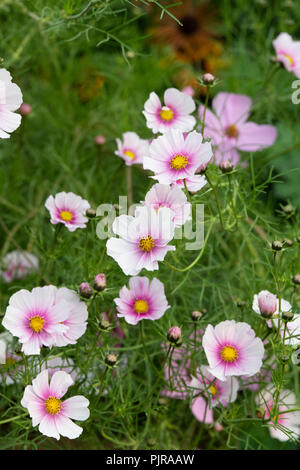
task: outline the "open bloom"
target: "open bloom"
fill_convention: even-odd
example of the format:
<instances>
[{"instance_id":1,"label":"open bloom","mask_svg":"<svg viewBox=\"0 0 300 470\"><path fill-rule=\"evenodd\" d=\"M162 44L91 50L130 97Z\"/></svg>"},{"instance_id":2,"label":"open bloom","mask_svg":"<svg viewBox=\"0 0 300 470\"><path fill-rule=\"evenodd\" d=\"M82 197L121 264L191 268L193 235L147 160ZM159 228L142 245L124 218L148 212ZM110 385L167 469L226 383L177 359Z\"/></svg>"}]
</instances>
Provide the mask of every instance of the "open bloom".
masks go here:
<instances>
[{"instance_id":1,"label":"open bloom","mask_svg":"<svg viewBox=\"0 0 300 470\"><path fill-rule=\"evenodd\" d=\"M256 399L258 405L261 406L264 411L264 419L269 421L269 430L272 437L284 442L290 439L291 432L295 438L299 438L300 432L300 411L289 411L296 408L296 398L295 394L288 390L281 390L278 401L278 408L275 410L275 401L276 389L269 387L261 392Z\"/></svg>"},{"instance_id":2,"label":"open bloom","mask_svg":"<svg viewBox=\"0 0 300 470\"><path fill-rule=\"evenodd\" d=\"M281 32L273 42L273 46L276 52L277 60L283 64L286 70L295 74L300 79L300 41L294 41L290 35L285 32Z\"/></svg>"},{"instance_id":3,"label":"open bloom","mask_svg":"<svg viewBox=\"0 0 300 470\"><path fill-rule=\"evenodd\" d=\"M300 314L295 314L292 321L287 322L286 327L286 332L285 329L285 323L282 319L281 321L280 328L280 334L282 338L284 337L284 343L292 346L296 346L300 344ZM276 317L273 321L275 327L278 328L278 320ZM268 322L270 327L272 326L272 321Z\"/></svg>"},{"instance_id":4,"label":"open bloom","mask_svg":"<svg viewBox=\"0 0 300 470\"><path fill-rule=\"evenodd\" d=\"M118 312L117 316L121 318L124 317L127 323L135 325L141 320L145 319L154 320L161 318L169 307L164 291L164 284L156 278L151 281L145 277L132 277L129 281L129 289L125 286L122 287L119 294L120 298L115 298L114 301L116 303Z\"/></svg>"},{"instance_id":5,"label":"open bloom","mask_svg":"<svg viewBox=\"0 0 300 470\"><path fill-rule=\"evenodd\" d=\"M198 132L194 131L185 136L180 130L171 130L151 142L149 149L149 155L145 156L143 164L144 168L152 171L156 174L153 178L164 184L169 184L175 181L193 177L198 168L211 160L212 154L211 144L207 142L202 144L202 136Z\"/></svg>"},{"instance_id":6,"label":"open bloom","mask_svg":"<svg viewBox=\"0 0 300 470\"><path fill-rule=\"evenodd\" d=\"M83 429L72 421L72 419L83 421L89 418L89 400L80 395L71 397L63 401L61 399L66 393L69 387L74 383L72 377L67 373L63 371L54 372L49 385L49 376L47 368L39 374L32 382L32 385L28 385L25 389L21 404L25 408L27 408L32 421L33 428L39 424L39 431L46 436L60 440L60 435L73 439L79 437Z\"/></svg>"},{"instance_id":7,"label":"open bloom","mask_svg":"<svg viewBox=\"0 0 300 470\"><path fill-rule=\"evenodd\" d=\"M209 365L209 372L223 382L228 376L238 376L242 375L251 376L255 374L260 370L264 353L264 347L261 339L255 336L255 333L247 323L226 320L213 327L212 325L208 325L204 334L202 342Z\"/></svg>"},{"instance_id":8,"label":"open bloom","mask_svg":"<svg viewBox=\"0 0 300 470\"><path fill-rule=\"evenodd\" d=\"M10 138L10 134L14 131L20 126L21 120L21 115L13 111L17 111L22 103L22 94L20 88L14 83L12 83L12 78L10 74L7 70L2 68L0 71L0 137L5 139Z\"/></svg>"},{"instance_id":9,"label":"open bloom","mask_svg":"<svg viewBox=\"0 0 300 470\"><path fill-rule=\"evenodd\" d=\"M67 288L62 287L56 291L55 302L59 304L64 302L67 315L65 320L60 323L66 327L67 327L64 331L55 334L54 345L59 347L68 345L69 344L76 344L77 340L85 333L87 326L88 310L85 302L81 301L80 298L76 292Z\"/></svg>"},{"instance_id":10,"label":"open bloom","mask_svg":"<svg viewBox=\"0 0 300 470\"><path fill-rule=\"evenodd\" d=\"M259 314L270 315L270 316L275 315L279 313L279 299L273 294L266 290L254 295L252 307L254 311ZM287 301L281 298L280 308L281 312L287 312L291 310L291 304Z\"/></svg>"},{"instance_id":11,"label":"open bloom","mask_svg":"<svg viewBox=\"0 0 300 470\"><path fill-rule=\"evenodd\" d=\"M216 164L220 164L223 160L230 160L233 165L237 164L240 159L239 151L250 152L258 151L273 145L277 135L277 131L275 127L270 125L260 125L253 122L247 122L249 117L252 104L251 98L245 95L231 93L221 92L216 95L212 102L212 107L215 114L208 109L206 110L205 119L204 138L211 138L211 142L214 148L215 160ZM204 117L204 106L200 105L198 112L202 121Z\"/></svg>"},{"instance_id":12,"label":"open bloom","mask_svg":"<svg viewBox=\"0 0 300 470\"><path fill-rule=\"evenodd\" d=\"M64 192L60 192L55 195L54 198L51 194L46 201L45 206L49 211L51 218L50 220L52 224L62 223L72 232L79 228L85 228L88 221L88 218L85 216L86 210L90 208L90 205L87 200L82 199L81 197L71 192L68 193Z\"/></svg>"},{"instance_id":13,"label":"open bloom","mask_svg":"<svg viewBox=\"0 0 300 470\"><path fill-rule=\"evenodd\" d=\"M239 387L238 380L234 377L230 377L223 381L218 380L215 376L210 373L208 366L201 366L196 377L193 377L190 383L190 387L194 389L194 393L195 397L192 402L192 412L198 421L210 424L213 422L213 417L212 408L220 404L225 407L236 400ZM201 395L199 395L199 391L201 391Z\"/></svg>"},{"instance_id":14,"label":"open bloom","mask_svg":"<svg viewBox=\"0 0 300 470\"><path fill-rule=\"evenodd\" d=\"M38 260L36 256L30 253L23 251L16 250L9 253L2 259L1 264L0 276L7 282L11 282L11 281L25 277L32 272L37 270L39 264Z\"/></svg>"},{"instance_id":15,"label":"open bloom","mask_svg":"<svg viewBox=\"0 0 300 470\"><path fill-rule=\"evenodd\" d=\"M151 271L158 269L158 262L163 260L168 251L174 251L176 247L167 244L174 238L174 223L172 220L175 214L169 208L163 207L157 212L153 209L146 206L136 208L135 216L121 215L114 220L112 227L113 232L121 238L112 237L107 242L107 254L113 258L119 265L126 275L136 275L144 268Z\"/></svg>"},{"instance_id":16,"label":"open bloom","mask_svg":"<svg viewBox=\"0 0 300 470\"><path fill-rule=\"evenodd\" d=\"M145 197L145 205L154 209L158 212L162 207L166 207L171 209L175 214L173 219L175 226L179 226L184 225L186 221L191 219L191 206L189 202L188 204L187 198L183 191L178 187L174 187L172 188L168 185L157 183L148 192Z\"/></svg>"},{"instance_id":17,"label":"open bloom","mask_svg":"<svg viewBox=\"0 0 300 470\"><path fill-rule=\"evenodd\" d=\"M22 344L22 351L27 355L31 354L36 355L40 354L40 348L44 345L50 347L54 344L55 334L62 334L69 328L62 323L67 319L69 313L65 301L55 303L56 287L54 286L35 287L30 293L28 290L22 289L11 296L4 318L2 322L3 326L15 336L17 336Z\"/></svg>"},{"instance_id":18,"label":"open bloom","mask_svg":"<svg viewBox=\"0 0 300 470\"><path fill-rule=\"evenodd\" d=\"M144 156L148 153L148 149L149 145L148 141L142 139L134 132L127 132L122 135L123 140L122 141L118 138L116 139L118 150L114 153L123 159L128 166L135 164L142 164Z\"/></svg>"},{"instance_id":19,"label":"open bloom","mask_svg":"<svg viewBox=\"0 0 300 470\"><path fill-rule=\"evenodd\" d=\"M151 92L149 98L145 103L143 113L146 119L148 128L152 129L153 133L164 133L171 129L178 129L185 132L188 132L192 130L196 122L195 118L190 115L195 109L195 103L191 96L174 88L168 88L164 94L164 105L162 105L160 100L155 92Z\"/></svg>"}]
</instances>

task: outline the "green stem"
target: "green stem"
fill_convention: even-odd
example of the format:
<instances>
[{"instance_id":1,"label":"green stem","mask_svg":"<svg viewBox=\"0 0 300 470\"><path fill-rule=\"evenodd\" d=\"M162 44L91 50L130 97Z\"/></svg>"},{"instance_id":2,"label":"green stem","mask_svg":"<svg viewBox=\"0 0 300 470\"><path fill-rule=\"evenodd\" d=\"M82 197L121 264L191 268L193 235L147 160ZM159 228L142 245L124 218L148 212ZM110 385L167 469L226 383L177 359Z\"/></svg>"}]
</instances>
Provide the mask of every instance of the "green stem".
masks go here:
<instances>
[{"instance_id":1,"label":"green stem","mask_svg":"<svg viewBox=\"0 0 300 470\"><path fill-rule=\"evenodd\" d=\"M214 193L216 201L217 207L218 212L221 225L223 230L225 230L223 221L221 208L219 200L218 195L216 188L212 182L210 178L206 172L206 178Z\"/></svg>"}]
</instances>

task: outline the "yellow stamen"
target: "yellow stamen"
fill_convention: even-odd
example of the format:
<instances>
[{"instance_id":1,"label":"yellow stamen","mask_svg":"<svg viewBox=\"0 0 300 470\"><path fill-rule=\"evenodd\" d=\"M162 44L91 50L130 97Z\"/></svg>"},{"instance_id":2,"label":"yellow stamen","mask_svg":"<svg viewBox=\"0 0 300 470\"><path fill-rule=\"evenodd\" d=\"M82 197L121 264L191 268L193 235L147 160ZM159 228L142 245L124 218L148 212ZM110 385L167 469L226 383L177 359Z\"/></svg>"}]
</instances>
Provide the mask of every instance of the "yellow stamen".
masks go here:
<instances>
[{"instance_id":1,"label":"yellow stamen","mask_svg":"<svg viewBox=\"0 0 300 470\"><path fill-rule=\"evenodd\" d=\"M294 65L294 61L292 57L288 54L284 54L284 58L285 56L288 60L291 66Z\"/></svg>"},{"instance_id":2,"label":"yellow stamen","mask_svg":"<svg viewBox=\"0 0 300 470\"><path fill-rule=\"evenodd\" d=\"M147 301L143 300L137 300L134 305L134 309L139 315L142 314L147 313L149 307Z\"/></svg>"},{"instance_id":3,"label":"yellow stamen","mask_svg":"<svg viewBox=\"0 0 300 470\"><path fill-rule=\"evenodd\" d=\"M181 154L176 156L171 160L171 168L178 170L185 168L188 164L188 159L185 155Z\"/></svg>"},{"instance_id":4,"label":"yellow stamen","mask_svg":"<svg viewBox=\"0 0 300 470\"><path fill-rule=\"evenodd\" d=\"M60 214L61 219L67 222L71 221L73 217L72 213L69 211L61 211Z\"/></svg>"},{"instance_id":5,"label":"yellow stamen","mask_svg":"<svg viewBox=\"0 0 300 470\"><path fill-rule=\"evenodd\" d=\"M136 158L135 154L131 151L129 150L127 150L123 153L130 158L132 160L134 160Z\"/></svg>"},{"instance_id":6,"label":"yellow stamen","mask_svg":"<svg viewBox=\"0 0 300 470\"><path fill-rule=\"evenodd\" d=\"M169 121L173 119L174 115L173 111L170 109L162 109L160 112L160 117L165 121Z\"/></svg>"},{"instance_id":7,"label":"yellow stamen","mask_svg":"<svg viewBox=\"0 0 300 470\"><path fill-rule=\"evenodd\" d=\"M215 385L211 385L208 390L209 390L212 395L216 395L218 391Z\"/></svg>"},{"instance_id":8,"label":"yellow stamen","mask_svg":"<svg viewBox=\"0 0 300 470\"><path fill-rule=\"evenodd\" d=\"M61 409L61 400L58 399L54 397L49 397L45 402L45 406L48 413L52 415L58 414Z\"/></svg>"},{"instance_id":9,"label":"yellow stamen","mask_svg":"<svg viewBox=\"0 0 300 470\"><path fill-rule=\"evenodd\" d=\"M228 137L233 138L237 138L239 134L238 130L235 125L231 125L228 127L227 128L225 132Z\"/></svg>"},{"instance_id":10,"label":"yellow stamen","mask_svg":"<svg viewBox=\"0 0 300 470\"><path fill-rule=\"evenodd\" d=\"M39 333L43 328L44 323L44 319L42 317L38 316L35 316L30 319L30 327L34 332Z\"/></svg>"},{"instance_id":11,"label":"yellow stamen","mask_svg":"<svg viewBox=\"0 0 300 470\"><path fill-rule=\"evenodd\" d=\"M155 244L154 240L149 234L148 236L141 239L140 238L139 245L140 249L145 252L149 252L154 248Z\"/></svg>"},{"instance_id":12,"label":"yellow stamen","mask_svg":"<svg viewBox=\"0 0 300 470\"><path fill-rule=\"evenodd\" d=\"M236 348L232 346L224 346L221 351L221 358L226 362L235 362L238 358L238 352Z\"/></svg>"}]
</instances>

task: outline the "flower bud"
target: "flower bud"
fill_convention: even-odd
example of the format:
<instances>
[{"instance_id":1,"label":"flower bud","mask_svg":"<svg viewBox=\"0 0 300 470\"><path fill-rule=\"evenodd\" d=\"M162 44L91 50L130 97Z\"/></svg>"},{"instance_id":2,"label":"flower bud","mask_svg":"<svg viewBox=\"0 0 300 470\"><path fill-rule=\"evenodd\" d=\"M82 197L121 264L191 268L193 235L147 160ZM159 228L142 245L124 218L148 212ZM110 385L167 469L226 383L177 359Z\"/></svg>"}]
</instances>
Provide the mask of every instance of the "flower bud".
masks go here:
<instances>
[{"instance_id":1,"label":"flower bud","mask_svg":"<svg viewBox=\"0 0 300 470\"><path fill-rule=\"evenodd\" d=\"M283 319L286 323L292 321L294 317L294 314L291 312L282 312L282 317Z\"/></svg>"},{"instance_id":2,"label":"flower bud","mask_svg":"<svg viewBox=\"0 0 300 470\"><path fill-rule=\"evenodd\" d=\"M91 287L88 282L82 282L79 287L79 292L82 297L88 299L92 296L93 292Z\"/></svg>"},{"instance_id":3,"label":"flower bud","mask_svg":"<svg viewBox=\"0 0 300 470\"><path fill-rule=\"evenodd\" d=\"M148 448L149 447L154 447L156 444L156 440L153 438L149 438L147 441Z\"/></svg>"},{"instance_id":4,"label":"flower bud","mask_svg":"<svg viewBox=\"0 0 300 470\"><path fill-rule=\"evenodd\" d=\"M294 212L294 208L291 204L287 204L287 205L283 207L283 210L286 215L290 215Z\"/></svg>"},{"instance_id":5,"label":"flower bud","mask_svg":"<svg viewBox=\"0 0 300 470\"><path fill-rule=\"evenodd\" d=\"M297 243L299 243L300 245L300 236L298 236L297 239Z\"/></svg>"},{"instance_id":6,"label":"flower bud","mask_svg":"<svg viewBox=\"0 0 300 470\"><path fill-rule=\"evenodd\" d=\"M242 300L238 299L237 298L236 304L238 308L242 309L246 306L246 302Z\"/></svg>"},{"instance_id":7,"label":"flower bud","mask_svg":"<svg viewBox=\"0 0 300 470\"><path fill-rule=\"evenodd\" d=\"M158 404L162 406L166 406L168 403L168 399L164 397L160 397L158 400Z\"/></svg>"},{"instance_id":8,"label":"flower bud","mask_svg":"<svg viewBox=\"0 0 300 470\"><path fill-rule=\"evenodd\" d=\"M99 320L99 325L100 329L105 331L109 329L110 327L110 323L107 319L107 315L105 312L101 314Z\"/></svg>"},{"instance_id":9,"label":"flower bud","mask_svg":"<svg viewBox=\"0 0 300 470\"><path fill-rule=\"evenodd\" d=\"M98 274L97 274L94 280L94 288L95 290L100 292L104 290L106 287L106 278L105 274L101 273L100 273Z\"/></svg>"},{"instance_id":10,"label":"flower bud","mask_svg":"<svg viewBox=\"0 0 300 470\"><path fill-rule=\"evenodd\" d=\"M292 281L295 285L300 285L300 274L296 274L293 278Z\"/></svg>"},{"instance_id":11,"label":"flower bud","mask_svg":"<svg viewBox=\"0 0 300 470\"><path fill-rule=\"evenodd\" d=\"M89 219L95 218L93 217L96 217L96 211L94 209L90 208L88 210L87 208L86 215Z\"/></svg>"},{"instance_id":12,"label":"flower bud","mask_svg":"<svg viewBox=\"0 0 300 470\"><path fill-rule=\"evenodd\" d=\"M117 360L117 355L113 353L111 353L107 355L105 359L105 364L110 367L112 367L116 364Z\"/></svg>"},{"instance_id":13,"label":"flower bud","mask_svg":"<svg viewBox=\"0 0 300 470\"><path fill-rule=\"evenodd\" d=\"M22 103L22 104L19 109L19 113L23 116L26 116L30 114L32 110L32 106L31 108L30 104L26 103Z\"/></svg>"},{"instance_id":14,"label":"flower bud","mask_svg":"<svg viewBox=\"0 0 300 470\"><path fill-rule=\"evenodd\" d=\"M221 168L222 173L227 173L232 172L233 168L233 165L230 160L223 160L219 165L220 170Z\"/></svg>"},{"instance_id":15,"label":"flower bud","mask_svg":"<svg viewBox=\"0 0 300 470\"><path fill-rule=\"evenodd\" d=\"M277 240L276 240L272 242L272 249L275 251L281 251L283 247L283 246L282 242L281 242Z\"/></svg>"},{"instance_id":16,"label":"flower bud","mask_svg":"<svg viewBox=\"0 0 300 470\"><path fill-rule=\"evenodd\" d=\"M204 85L211 85L213 84L215 80L215 76L210 73L205 73L202 77L202 81Z\"/></svg>"},{"instance_id":17,"label":"flower bud","mask_svg":"<svg viewBox=\"0 0 300 470\"><path fill-rule=\"evenodd\" d=\"M285 364L289 361L289 356L285 354L282 354L280 357L280 361Z\"/></svg>"},{"instance_id":18,"label":"flower bud","mask_svg":"<svg viewBox=\"0 0 300 470\"><path fill-rule=\"evenodd\" d=\"M192 320L195 322L196 322L202 318L203 316L203 312L199 311L193 311L191 315Z\"/></svg>"},{"instance_id":19,"label":"flower bud","mask_svg":"<svg viewBox=\"0 0 300 470\"><path fill-rule=\"evenodd\" d=\"M177 326L173 326L168 330L167 337L170 343L175 344L179 343L178 342L181 338L181 329Z\"/></svg>"},{"instance_id":20,"label":"flower bud","mask_svg":"<svg viewBox=\"0 0 300 470\"><path fill-rule=\"evenodd\" d=\"M262 316L266 318L270 317L276 312L277 308L277 300L276 296L268 291L261 291L258 295L258 305Z\"/></svg>"},{"instance_id":21,"label":"flower bud","mask_svg":"<svg viewBox=\"0 0 300 470\"><path fill-rule=\"evenodd\" d=\"M286 246L289 247L293 246L293 241L291 239L287 238L286 237L283 241Z\"/></svg>"},{"instance_id":22,"label":"flower bud","mask_svg":"<svg viewBox=\"0 0 300 470\"><path fill-rule=\"evenodd\" d=\"M94 142L95 144L100 146L105 144L106 142L106 137L102 135L98 135L94 137Z\"/></svg>"}]
</instances>

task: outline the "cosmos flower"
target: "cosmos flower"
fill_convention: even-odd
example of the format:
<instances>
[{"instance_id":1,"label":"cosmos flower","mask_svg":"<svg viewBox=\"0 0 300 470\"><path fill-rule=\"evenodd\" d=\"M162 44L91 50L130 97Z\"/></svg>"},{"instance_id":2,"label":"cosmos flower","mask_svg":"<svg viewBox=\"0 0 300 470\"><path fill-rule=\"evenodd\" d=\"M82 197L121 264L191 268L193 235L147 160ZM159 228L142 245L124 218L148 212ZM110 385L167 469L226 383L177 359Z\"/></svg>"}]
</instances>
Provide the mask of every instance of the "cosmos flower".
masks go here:
<instances>
[{"instance_id":1,"label":"cosmos flower","mask_svg":"<svg viewBox=\"0 0 300 470\"><path fill-rule=\"evenodd\" d=\"M270 316L275 315L279 313L279 299L273 294L266 290L254 295L252 308L255 312L259 314L270 315ZM291 304L287 301L281 298L281 312L287 312L291 310Z\"/></svg>"},{"instance_id":2,"label":"cosmos flower","mask_svg":"<svg viewBox=\"0 0 300 470\"><path fill-rule=\"evenodd\" d=\"M225 160L230 160L234 166L240 161L240 156L239 151L250 152L258 151L270 146L275 142L277 135L277 131L275 127L270 125L260 125L253 122L247 122L251 111L252 101L250 97L233 93L219 92L211 103L215 114L206 108L204 135L205 138L210 138L214 149L215 163L218 164ZM200 105L198 112L200 118L203 122L204 114L204 106Z\"/></svg>"},{"instance_id":3,"label":"cosmos flower","mask_svg":"<svg viewBox=\"0 0 300 470\"><path fill-rule=\"evenodd\" d=\"M276 52L277 60L282 63L286 70L295 74L296 77L300 78L300 41L294 41L290 35L285 32L281 32L273 42L273 46Z\"/></svg>"},{"instance_id":4,"label":"cosmos flower","mask_svg":"<svg viewBox=\"0 0 300 470\"><path fill-rule=\"evenodd\" d=\"M9 253L2 259L1 264L0 277L2 277L6 282L10 282L17 279L21 279L25 277L32 272L37 271L39 264L39 262L36 256L30 253L23 251L16 250Z\"/></svg>"},{"instance_id":5,"label":"cosmos flower","mask_svg":"<svg viewBox=\"0 0 300 470\"><path fill-rule=\"evenodd\" d=\"M159 211L161 207L166 207L172 210L175 215L173 219L175 226L179 226L184 225L186 221L191 219L191 206L189 202L188 204L187 198L183 191L177 186L172 188L168 185L158 183L153 185L149 192L146 194L144 204L149 207L151 207L157 211Z\"/></svg>"},{"instance_id":6,"label":"cosmos flower","mask_svg":"<svg viewBox=\"0 0 300 470\"><path fill-rule=\"evenodd\" d=\"M3 326L15 336L17 336L22 344L22 351L27 355L36 355L40 354L40 349L43 345L49 347L53 346L55 338L55 334L61 334L67 331L67 326L63 325L68 316L68 309L65 301L61 302L55 304L56 288L53 286L35 287L30 293L28 290L22 289L11 296L4 318L2 322Z\"/></svg>"},{"instance_id":7,"label":"cosmos flower","mask_svg":"<svg viewBox=\"0 0 300 470\"><path fill-rule=\"evenodd\" d=\"M292 346L296 346L300 344L300 314L295 314L292 321L288 321L286 324L286 331L284 334L285 326L285 322L281 320L280 327L280 334L282 338L285 337L285 344L291 345ZM276 318L272 320L274 324L275 327L278 328L278 319ZM272 326L272 322L270 321L268 322L270 327Z\"/></svg>"},{"instance_id":8,"label":"cosmos flower","mask_svg":"<svg viewBox=\"0 0 300 470\"><path fill-rule=\"evenodd\" d=\"M264 419L269 421L268 425L271 436L281 441L288 441L293 433L295 438L299 438L300 432L300 411L289 411L296 408L296 397L294 393L288 390L283 390L280 392L277 409L275 409L275 402L274 398L276 395L276 389L269 387L259 393L259 394L256 398L256 402L264 411Z\"/></svg>"},{"instance_id":9,"label":"cosmos flower","mask_svg":"<svg viewBox=\"0 0 300 470\"><path fill-rule=\"evenodd\" d=\"M187 132L192 130L196 123L196 121L194 117L190 115L195 109L195 103L191 96L174 88L168 88L164 94L164 105L162 105L159 98L155 92L151 92L149 98L145 103L143 113L146 119L148 128L152 129L153 133L164 133L172 129L177 129L183 132Z\"/></svg>"},{"instance_id":10,"label":"cosmos flower","mask_svg":"<svg viewBox=\"0 0 300 470\"><path fill-rule=\"evenodd\" d=\"M119 319L124 317L127 323L135 325L140 321L144 319L155 320L161 318L169 307L164 291L164 284L156 278L153 278L151 282L147 277L132 277L129 281L129 289L124 285L120 291L119 298L113 299L117 306L118 315Z\"/></svg>"},{"instance_id":11,"label":"cosmos flower","mask_svg":"<svg viewBox=\"0 0 300 470\"><path fill-rule=\"evenodd\" d=\"M213 423L213 417L212 408L219 405L226 407L231 403L235 401L237 397L237 392L239 388L238 380L234 377L229 377L224 381L219 380L209 372L209 368L206 366L201 366L196 377L193 377L190 383L190 387L194 389L193 393L195 397L192 402L192 412L198 421L208 424ZM199 395L199 391L201 391L201 395Z\"/></svg>"},{"instance_id":12,"label":"cosmos flower","mask_svg":"<svg viewBox=\"0 0 300 470\"><path fill-rule=\"evenodd\" d=\"M79 228L85 228L88 221L88 218L85 216L86 210L90 208L90 205L87 200L82 199L81 197L71 192L68 193L64 192L60 192L55 195L55 198L51 195L46 199L45 207L49 210L51 218L50 221L53 225L54 224L62 223L72 232Z\"/></svg>"},{"instance_id":13,"label":"cosmos flower","mask_svg":"<svg viewBox=\"0 0 300 470\"><path fill-rule=\"evenodd\" d=\"M264 347L261 339L255 336L255 333L248 323L225 320L214 327L208 324L204 334L202 343L209 365L209 372L221 381L225 381L227 377L244 375L251 376L255 374L260 370L264 353Z\"/></svg>"},{"instance_id":14,"label":"cosmos flower","mask_svg":"<svg viewBox=\"0 0 300 470\"><path fill-rule=\"evenodd\" d=\"M149 152L149 156L145 156L143 165L145 169L149 169L155 173L153 178L164 184L170 184L179 179L192 178L199 167L210 161L213 153L210 142L202 143L202 135L194 131L185 136L180 130L170 130L163 135L155 139L150 145Z\"/></svg>"},{"instance_id":15,"label":"cosmos flower","mask_svg":"<svg viewBox=\"0 0 300 470\"><path fill-rule=\"evenodd\" d=\"M157 212L153 209L146 206L136 208L135 216L121 215L114 220L112 227L113 232L120 238L112 237L106 242L107 254L113 258L119 265L125 274L135 276L144 268L151 271L158 269L158 262L163 260L168 251L174 251L176 247L167 244L174 238L174 222L172 221L174 214L169 208L163 207Z\"/></svg>"},{"instance_id":16,"label":"cosmos flower","mask_svg":"<svg viewBox=\"0 0 300 470\"><path fill-rule=\"evenodd\" d=\"M61 347L70 344L76 344L77 340L85 333L87 327L88 311L86 303L80 300L80 298L76 292L67 288L62 287L56 291L55 304L64 302L67 315L65 320L60 323L66 327L65 331L55 334L54 345Z\"/></svg>"},{"instance_id":17,"label":"cosmos flower","mask_svg":"<svg viewBox=\"0 0 300 470\"><path fill-rule=\"evenodd\" d=\"M187 178L183 179L179 179L177 180L172 183L172 188L176 187L183 188L186 186L188 191L193 193L197 192L204 187L207 183L205 176L196 174L194 176Z\"/></svg>"},{"instance_id":18,"label":"cosmos flower","mask_svg":"<svg viewBox=\"0 0 300 470\"><path fill-rule=\"evenodd\" d=\"M18 381L18 373L23 369L18 363L22 360L21 356L14 353L12 347L13 340L13 336L8 332L0 333L0 383L5 383L6 385L10 385Z\"/></svg>"},{"instance_id":19,"label":"cosmos flower","mask_svg":"<svg viewBox=\"0 0 300 470\"><path fill-rule=\"evenodd\" d=\"M32 385L28 385L25 389L21 404L23 407L28 409L29 414L32 419L32 427L39 425L39 431L46 436L59 440L61 435L62 436L74 439L79 437L83 429L72 421L72 419L83 421L89 418L89 401L85 397L80 395L71 397L63 401L61 399L66 393L69 387L74 383L71 375L63 371L54 372L49 385L49 374L47 369L39 374L32 382Z\"/></svg>"},{"instance_id":20,"label":"cosmos flower","mask_svg":"<svg viewBox=\"0 0 300 470\"><path fill-rule=\"evenodd\" d=\"M10 74L6 69L2 68L0 71L0 138L5 139L10 138L10 134L14 131L20 126L21 120L21 115L14 112L18 110L22 103L22 94L20 88L14 83L12 83L12 78Z\"/></svg>"},{"instance_id":21,"label":"cosmos flower","mask_svg":"<svg viewBox=\"0 0 300 470\"><path fill-rule=\"evenodd\" d=\"M142 164L144 156L148 153L149 144L147 140L142 139L134 132L125 132L122 137L122 142L118 137L116 140L118 149L114 153L118 156L122 158L127 166L130 166L134 164Z\"/></svg>"}]
</instances>

